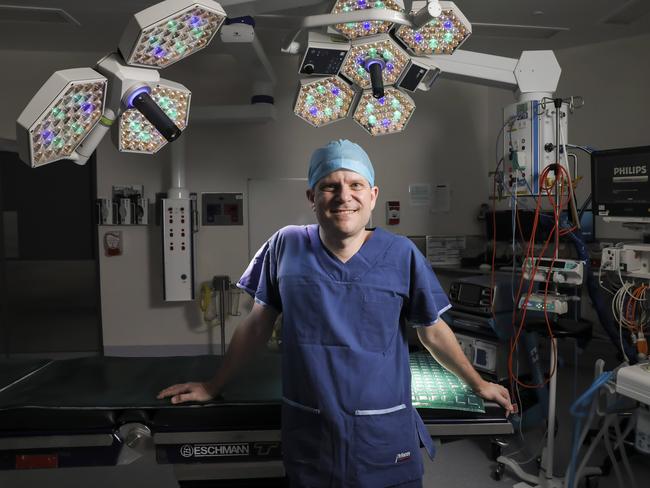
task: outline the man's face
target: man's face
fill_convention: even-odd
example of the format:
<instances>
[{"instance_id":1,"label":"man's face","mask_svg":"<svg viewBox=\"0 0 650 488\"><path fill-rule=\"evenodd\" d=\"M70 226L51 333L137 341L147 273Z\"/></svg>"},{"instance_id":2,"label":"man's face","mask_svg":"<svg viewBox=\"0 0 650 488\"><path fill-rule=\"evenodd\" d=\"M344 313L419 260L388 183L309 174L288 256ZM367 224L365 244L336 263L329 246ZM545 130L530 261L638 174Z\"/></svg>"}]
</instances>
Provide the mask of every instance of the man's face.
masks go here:
<instances>
[{"instance_id":1,"label":"man's face","mask_svg":"<svg viewBox=\"0 0 650 488\"><path fill-rule=\"evenodd\" d=\"M375 206L379 188L370 186L368 181L356 172L345 170L339 170L329 174L318 181L313 189L307 190L307 196L315 210L317 219L326 235L336 238L343 238L355 236L364 230L370 219L371 213Z\"/></svg>"}]
</instances>

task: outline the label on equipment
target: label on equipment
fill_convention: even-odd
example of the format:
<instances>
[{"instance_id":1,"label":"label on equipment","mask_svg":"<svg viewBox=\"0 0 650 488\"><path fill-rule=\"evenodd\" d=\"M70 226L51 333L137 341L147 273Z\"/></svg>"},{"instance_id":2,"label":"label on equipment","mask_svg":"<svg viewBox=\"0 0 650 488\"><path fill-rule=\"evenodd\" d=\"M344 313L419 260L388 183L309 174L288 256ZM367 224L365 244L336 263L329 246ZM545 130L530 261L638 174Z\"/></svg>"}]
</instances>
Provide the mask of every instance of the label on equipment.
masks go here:
<instances>
[{"instance_id":1,"label":"label on equipment","mask_svg":"<svg viewBox=\"0 0 650 488\"><path fill-rule=\"evenodd\" d=\"M158 445L156 455L158 463L211 463L277 459L281 458L280 442L240 442L236 443L211 443L189 444Z\"/></svg>"}]
</instances>

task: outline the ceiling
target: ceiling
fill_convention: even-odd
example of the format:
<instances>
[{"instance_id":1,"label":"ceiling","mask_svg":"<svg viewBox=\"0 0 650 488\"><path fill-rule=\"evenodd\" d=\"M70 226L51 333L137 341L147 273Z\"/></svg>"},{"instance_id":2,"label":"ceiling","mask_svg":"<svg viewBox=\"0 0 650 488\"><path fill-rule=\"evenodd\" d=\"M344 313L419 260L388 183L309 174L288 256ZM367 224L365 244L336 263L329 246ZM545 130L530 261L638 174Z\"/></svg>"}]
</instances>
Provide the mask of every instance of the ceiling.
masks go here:
<instances>
[{"instance_id":1,"label":"ceiling","mask_svg":"<svg viewBox=\"0 0 650 488\"><path fill-rule=\"evenodd\" d=\"M646 34L650 34L650 0L457 0L457 5L473 25L473 33L462 49L514 57L522 50L541 49L560 49ZM155 3L155 0L112 0L108 2L72 0L0 0L0 49L51 51L87 51L100 53L113 51L131 15ZM300 21L300 16L327 12L333 4L333 0L221 0L221 4L230 16L251 15L257 18L256 30L269 56L279 54L279 48L289 26ZM10 7L44 7L48 9L61 9L65 14L50 10L38 11Z\"/></svg>"}]
</instances>

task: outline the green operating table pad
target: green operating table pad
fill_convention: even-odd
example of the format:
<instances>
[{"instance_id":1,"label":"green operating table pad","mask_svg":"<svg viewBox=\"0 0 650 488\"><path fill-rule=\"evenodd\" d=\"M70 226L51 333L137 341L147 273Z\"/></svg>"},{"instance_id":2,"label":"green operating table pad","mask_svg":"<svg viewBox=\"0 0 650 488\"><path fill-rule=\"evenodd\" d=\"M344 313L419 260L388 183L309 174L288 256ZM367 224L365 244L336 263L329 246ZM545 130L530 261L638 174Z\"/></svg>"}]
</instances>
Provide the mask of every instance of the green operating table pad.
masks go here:
<instances>
[{"instance_id":1,"label":"green operating table pad","mask_svg":"<svg viewBox=\"0 0 650 488\"><path fill-rule=\"evenodd\" d=\"M444 369L428 352L418 352L410 354L410 365L412 377L412 400L413 406L419 408L446 409L480 413L485 413L485 407L482 399L476 395L472 389L452 373Z\"/></svg>"}]
</instances>

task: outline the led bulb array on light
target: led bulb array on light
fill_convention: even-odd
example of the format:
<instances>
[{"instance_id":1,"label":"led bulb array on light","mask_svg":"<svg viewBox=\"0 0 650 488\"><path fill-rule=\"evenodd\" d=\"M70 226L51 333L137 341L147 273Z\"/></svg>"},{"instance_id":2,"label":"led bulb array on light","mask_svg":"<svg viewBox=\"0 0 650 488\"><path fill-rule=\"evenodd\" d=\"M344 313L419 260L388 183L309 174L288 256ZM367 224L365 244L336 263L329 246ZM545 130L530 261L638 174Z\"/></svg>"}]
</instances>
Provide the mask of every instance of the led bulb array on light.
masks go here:
<instances>
[{"instance_id":1,"label":"led bulb array on light","mask_svg":"<svg viewBox=\"0 0 650 488\"><path fill-rule=\"evenodd\" d=\"M104 109L106 95L107 79L89 67L56 71L40 89L20 115L17 121L17 132L21 158L33 167L40 166L62 159L71 157L75 150L94 127L100 119Z\"/></svg>"},{"instance_id":2,"label":"led bulb array on light","mask_svg":"<svg viewBox=\"0 0 650 488\"><path fill-rule=\"evenodd\" d=\"M136 109L130 107L121 115L118 128L119 132L118 147L120 151L150 154L156 153L168 142L152 124ZM152 90L150 95L156 103L175 124L182 130L187 126L191 93L179 84L163 80Z\"/></svg>"},{"instance_id":3,"label":"led bulb array on light","mask_svg":"<svg viewBox=\"0 0 650 488\"><path fill-rule=\"evenodd\" d=\"M369 88L371 84L370 74L366 68L366 62L370 59L378 59L384 64L383 75L383 81L385 85L390 85L395 84L409 63L409 55L404 51L388 36L384 35L361 41L355 42L346 57L341 69L342 74L363 89Z\"/></svg>"},{"instance_id":4,"label":"led bulb array on light","mask_svg":"<svg viewBox=\"0 0 650 488\"><path fill-rule=\"evenodd\" d=\"M415 109L415 105L412 99L403 92L393 87L386 88L384 97L378 99L374 98L371 91L364 91L353 115L354 120L373 136L390 134L402 131L410 119Z\"/></svg>"},{"instance_id":5,"label":"led bulb array on light","mask_svg":"<svg viewBox=\"0 0 650 488\"><path fill-rule=\"evenodd\" d=\"M471 33L471 26L459 10L455 8L448 8L443 10L439 17L430 21L420 29L416 30L410 27L402 25L395 32L396 37L401 40L410 51L416 55L428 55L451 54L468 38Z\"/></svg>"},{"instance_id":6,"label":"led bulb array on light","mask_svg":"<svg viewBox=\"0 0 650 488\"><path fill-rule=\"evenodd\" d=\"M294 113L315 127L319 127L347 118L356 94L349 84L337 76L311 80L302 80L294 108Z\"/></svg>"},{"instance_id":7,"label":"led bulb array on light","mask_svg":"<svg viewBox=\"0 0 650 488\"><path fill-rule=\"evenodd\" d=\"M55 102L46 117L39 122L33 129L32 150L34 163L36 166L48 163L71 155L87 134L101 118L103 102L106 86L105 81L85 84L71 85L64 95Z\"/></svg>"},{"instance_id":8,"label":"led bulb array on light","mask_svg":"<svg viewBox=\"0 0 650 488\"><path fill-rule=\"evenodd\" d=\"M119 46L122 54L128 65L144 67L164 68L182 59L207 46L225 19L226 14L218 3L208 0L168 0L136 14L126 30ZM161 12L170 12L166 17L161 17ZM149 11L155 9L155 14Z\"/></svg>"},{"instance_id":9,"label":"led bulb array on light","mask_svg":"<svg viewBox=\"0 0 650 488\"><path fill-rule=\"evenodd\" d=\"M334 28L344 36L349 39L353 39L380 34L388 32L393 25L391 22L383 21L369 21L335 24ZM333 8L332 13L336 14L369 9L387 9L399 12L403 12L403 6L395 0L337 0Z\"/></svg>"}]
</instances>

